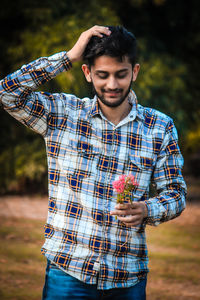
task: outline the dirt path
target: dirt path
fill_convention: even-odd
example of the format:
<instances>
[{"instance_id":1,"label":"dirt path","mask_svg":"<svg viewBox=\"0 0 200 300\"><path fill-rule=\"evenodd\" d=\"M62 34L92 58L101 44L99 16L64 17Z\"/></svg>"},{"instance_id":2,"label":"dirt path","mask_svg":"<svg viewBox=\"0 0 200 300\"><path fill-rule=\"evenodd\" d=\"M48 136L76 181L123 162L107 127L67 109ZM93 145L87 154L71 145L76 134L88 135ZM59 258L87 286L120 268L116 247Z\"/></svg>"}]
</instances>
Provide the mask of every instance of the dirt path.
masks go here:
<instances>
[{"instance_id":1,"label":"dirt path","mask_svg":"<svg viewBox=\"0 0 200 300\"><path fill-rule=\"evenodd\" d=\"M43 220L45 219L47 215L48 203L48 198L46 197L39 197L33 196L35 197L27 196L6 196L4 197L0 197L0 216L9 217L14 217L21 218L19 217L34 219L39 219Z\"/></svg>"},{"instance_id":2,"label":"dirt path","mask_svg":"<svg viewBox=\"0 0 200 300\"><path fill-rule=\"evenodd\" d=\"M33 197L29 196L7 196L3 197L0 197L0 216L9 217L14 217L21 218L19 217L34 219L45 220L47 215L48 205L48 197L44 197L36 196ZM200 203L196 202L194 203L188 202L186 210L183 212L182 216L172 221L181 225L188 224L197 224L200 219Z\"/></svg>"}]
</instances>

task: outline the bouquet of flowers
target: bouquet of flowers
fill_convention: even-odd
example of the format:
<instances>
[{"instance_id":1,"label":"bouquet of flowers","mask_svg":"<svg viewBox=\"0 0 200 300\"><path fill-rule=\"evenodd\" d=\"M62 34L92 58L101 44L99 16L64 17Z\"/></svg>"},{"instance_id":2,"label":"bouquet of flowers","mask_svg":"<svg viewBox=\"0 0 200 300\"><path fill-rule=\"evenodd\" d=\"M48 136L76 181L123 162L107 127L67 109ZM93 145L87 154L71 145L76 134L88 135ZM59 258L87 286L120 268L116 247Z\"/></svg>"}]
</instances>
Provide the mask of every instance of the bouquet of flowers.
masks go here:
<instances>
[{"instance_id":1,"label":"bouquet of flowers","mask_svg":"<svg viewBox=\"0 0 200 300\"><path fill-rule=\"evenodd\" d=\"M113 181L113 187L116 192L117 192L117 203L124 203L124 201L130 201L132 204L132 195L131 191L133 190L135 186L138 186L138 184L135 180L135 178L133 175L129 174L130 175L121 175L118 180Z\"/></svg>"}]
</instances>

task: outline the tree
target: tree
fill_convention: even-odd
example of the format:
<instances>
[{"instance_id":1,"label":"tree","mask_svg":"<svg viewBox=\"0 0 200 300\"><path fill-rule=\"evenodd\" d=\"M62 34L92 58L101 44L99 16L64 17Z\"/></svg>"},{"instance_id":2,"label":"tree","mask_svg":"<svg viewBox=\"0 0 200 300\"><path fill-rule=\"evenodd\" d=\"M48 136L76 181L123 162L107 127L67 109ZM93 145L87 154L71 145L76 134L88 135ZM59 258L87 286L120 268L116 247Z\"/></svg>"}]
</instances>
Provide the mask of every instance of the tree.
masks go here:
<instances>
[{"instance_id":1,"label":"tree","mask_svg":"<svg viewBox=\"0 0 200 300\"><path fill-rule=\"evenodd\" d=\"M133 87L142 105L156 108L173 117L182 141L181 148L184 153L197 153L200 149L199 131L200 125L200 110L199 103L200 89L198 79L199 67L199 45L200 41L199 4L198 0L190 0L190 2L179 0L104 0L100 1L94 0L79 0L75 1L69 0L46 0L42 1L36 0L17 0L1 4L0 23L2 30L0 37L0 72L2 78L22 65L41 56L50 55L58 51L70 49L82 31L96 24L108 25L122 24L136 35L139 47L138 60L141 65L139 76ZM0 162L0 193L16 191L26 192L40 184L47 191L45 148L42 139L34 133L21 125L2 110L0 110L1 137L0 144L1 149ZM89 94L89 89L80 70L80 64L76 64L70 72L63 74L41 88L50 92L70 92L82 97Z\"/></svg>"}]
</instances>

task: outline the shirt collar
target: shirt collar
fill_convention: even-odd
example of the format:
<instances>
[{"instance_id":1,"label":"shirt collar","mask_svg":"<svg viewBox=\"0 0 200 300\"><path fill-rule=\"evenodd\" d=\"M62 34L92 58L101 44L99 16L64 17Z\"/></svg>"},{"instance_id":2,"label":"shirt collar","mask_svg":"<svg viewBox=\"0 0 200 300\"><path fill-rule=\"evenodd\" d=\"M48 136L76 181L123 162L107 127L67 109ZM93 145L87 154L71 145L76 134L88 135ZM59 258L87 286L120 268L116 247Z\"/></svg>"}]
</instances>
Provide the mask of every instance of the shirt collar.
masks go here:
<instances>
[{"instance_id":1,"label":"shirt collar","mask_svg":"<svg viewBox=\"0 0 200 300\"><path fill-rule=\"evenodd\" d=\"M142 119L143 119L143 116L138 109L138 103L136 95L134 91L132 90L131 90L128 96L128 100L129 102L132 106L132 108L129 114L130 115L132 120L134 120L136 117L137 116ZM96 95L93 99L92 107L91 108L90 113L89 113L91 117L97 116L98 115L102 115L101 110L98 103L97 97Z\"/></svg>"},{"instance_id":2,"label":"shirt collar","mask_svg":"<svg viewBox=\"0 0 200 300\"><path fill-rule=\"evenodd\" d=\"M93 99L92 108L91 106L90 116L93 117L97 115L100 115L100 111L101 113L100 108L97 100L97 96L96 95Z\"/></svg>"},{"instance_id":3,"label":"shirt collar","mask_svg":"<svg viewBox=\"0 0 200 300\"><path fill-rule=\"evenodd\" d=\"M137 117L143 120L144 120L144 117L142 111L141 113L140 105L138 105L138 102L137 97L134 91L132 89L129 94L129 98L128 99L132 106L132 108L129 114L129 116L131 116L133 120Z\"/></svg>"}]
</instances>

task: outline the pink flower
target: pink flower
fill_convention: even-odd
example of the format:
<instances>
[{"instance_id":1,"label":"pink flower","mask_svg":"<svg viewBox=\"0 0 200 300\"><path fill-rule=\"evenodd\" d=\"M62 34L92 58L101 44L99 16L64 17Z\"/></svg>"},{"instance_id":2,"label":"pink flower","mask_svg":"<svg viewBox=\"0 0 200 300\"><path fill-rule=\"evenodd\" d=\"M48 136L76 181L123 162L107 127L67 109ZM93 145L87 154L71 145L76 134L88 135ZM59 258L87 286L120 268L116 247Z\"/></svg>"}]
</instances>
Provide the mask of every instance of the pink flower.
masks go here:
<instances>
[{"instance_id":1,"label":"pink flower","mask_svg":"<svg viewBox=\"0 0 200 300\"><path fill-rule=\"evenodd\" d=\"M118 180L113 181L113 187L114 189L117 193L117 202L122 203L128 198L128 200L132 202L131 195L131 191L135 188L133 187L138 186L138 184L135 180L135 177L131 174L127 175L121 175Z\"/></svg>"},{"instance_id":2,"label":"pink flower","mask_svg":"<svg viewBox=\"0 0 200 300\"><path fill-rule=\"evenodd\" d=\"M125 188L126 182L126 175L121 175L118 180L114 181L113 182L113 187L116 191L118 193L123 193Z\"/></svg>"},{"instance_id":3,"label":"pink flower","mask_svg":"<svg viewBox=\"0 0 200 300\"><path fill-rule=\"evenodd\" d=\"M135 180L135 177L133 175L129 174L127 177L127 181L130 185L131 184L135 186L138 186L138 184Z\"/></svg>"}]
</instances>

